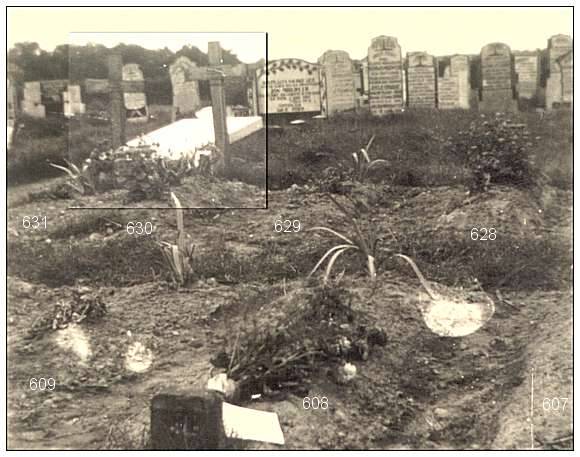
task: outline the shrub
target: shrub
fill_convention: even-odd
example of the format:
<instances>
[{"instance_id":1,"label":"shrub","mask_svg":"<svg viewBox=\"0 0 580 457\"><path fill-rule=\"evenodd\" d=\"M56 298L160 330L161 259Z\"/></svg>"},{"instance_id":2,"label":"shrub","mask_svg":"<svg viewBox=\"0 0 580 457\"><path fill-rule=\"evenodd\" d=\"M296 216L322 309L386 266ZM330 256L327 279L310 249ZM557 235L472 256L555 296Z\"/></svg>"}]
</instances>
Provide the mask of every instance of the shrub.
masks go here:
<instances>
[{"instance_id":1,"label":"shrub","mask_svg":"<svg viewBox=\"0 0 580 457\"><path fill-rule=\"evenodd\" d=\"M482 115L480 120L472 122L468 128L459 132L456 136L447 140L447 149L465 159L471 174L468 185L471 192L480 192L487 191L492 184L502 184L527 187L531 187L538 183L539 173L528 150L533 146L533 141L524 124L515 123L503 114L499 113L492 117L486 117Z\"/></svg>"}]
</instances>

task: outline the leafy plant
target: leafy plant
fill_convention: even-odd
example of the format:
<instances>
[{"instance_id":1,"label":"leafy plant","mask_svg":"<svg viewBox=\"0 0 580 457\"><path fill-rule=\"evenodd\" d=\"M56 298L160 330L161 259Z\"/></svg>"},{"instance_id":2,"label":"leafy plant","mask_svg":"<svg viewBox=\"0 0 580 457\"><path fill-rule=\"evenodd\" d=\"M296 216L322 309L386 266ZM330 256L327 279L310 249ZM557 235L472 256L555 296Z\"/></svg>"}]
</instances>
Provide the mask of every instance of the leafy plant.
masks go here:
<instances>
[{"instance_id":1,"label":"leafy plant","mask_svg":"<svg viewBox=\"0 0 580 457\"><path fill-rule=\"evenodd\" d=\"M124 146L113 154L114 170L117 186L128 190L130 198L134 200L150 198L160 198L167 194L172 186L179 186L185 177L191 175L194 170L190 159L183 157L178 160L168 160L158 155L157 145L148 145L142 142L136 146Z\"/></svg>"},{"instance_id":2,"label":"leafy plant","mask_svg":"<svg viewBox=\"0 0 580 457\"><path fill-rule=\"evenodd\" d=\"M365 233L355 217L341 204L329 194L327 194L330 199L350 224L352 231L352 235L346 236L328 227L319 226L309 229L309 231L322 231L333 234L343 242L329 249L320 259L310 273L309 277L313 275L328 257L329 258L324 276L324 282L327 282L335 263L340 255L349 250L354 250L359 252L365 259L369 276L373 282L376 278L376 271L375 262L378 239L375 231L372 227Z\"/></svg>"},{"instance_id":3,"label":"leafy plant","mask_svg":"<svg viewBox=\"0 0 580 457\"><path fill-rule=\"evenodd\" d=\"M186 284L191 279L193 272L192 266L195 247L193 243L186 242L186 234L184 229L183 216L183 209L179 200L174 193L170 194L176 209L177 225L178 230L177 245L163 241L158 242L166 262L170 269L173 280L179 286Z\"/></svg>"},{"instance_id":4,"label":"leafy plant","mask_svg":"<svg viewBox=\"0 0 580 457\"><path fill-rule=\"evenodd\" d=\"M360 151L352 153L354 167L353 172L353 180L359 182L365 182L371 170L379 166L383 166L388 163L386 160L380 159L371 160L368 154L368 152L374 141L376 135L373 135L367 144L365 148L361 148Z\"/></svg>"},{"instance_id":5,"label":"leafy plant","mask_svg":"<svg viewBox=\"0 0 580 457\"><path fill-rule=\"evenodd\" d=\"M81 169L71 162L65 159L67 167L62 166L52 163L49 165L67 173L68 179L66 185L74 191L82 195L91 195L95 193L95 186L91 176L88 164L84 164Z\"/></svg>"},{"instance_id":6,"label":"leafy plant","mask_svg":"<svg viewBox=\"0 0 580 457\"><path fill-rule=\"evenodd\" d=\"M486 192L492 184L503 184L529 187L535 185L540 178L540 174L529 151L534 142L526 128L526 124L516 123L503 114L499 113L489 119L482 116L482 120L472 122L467 130L461 131L454 137L447 141L446 148L460 157L464 157L471 174L471 178L468 185L471 192Z\"/></svg>"}]
</instances>

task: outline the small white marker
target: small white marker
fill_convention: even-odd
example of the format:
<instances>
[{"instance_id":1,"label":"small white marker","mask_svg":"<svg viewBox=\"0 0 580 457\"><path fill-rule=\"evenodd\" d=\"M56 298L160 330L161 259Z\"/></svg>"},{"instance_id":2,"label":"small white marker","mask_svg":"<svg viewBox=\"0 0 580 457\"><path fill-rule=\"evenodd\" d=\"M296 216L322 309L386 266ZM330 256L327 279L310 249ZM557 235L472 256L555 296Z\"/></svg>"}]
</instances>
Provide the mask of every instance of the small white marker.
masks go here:
<instances>
[{"instance_id":1,"label":"small white marker","mask_svg":"<svg viewBox=\"0 0 580 457\"><path fill-rule=\"evenodd\" d=\"M532 366L531 373L531 391L530 412L530 426L531 446L532 451L534 448L534 428L533 417L534 395L534 369Z\"/></svg>"}]
</instances>

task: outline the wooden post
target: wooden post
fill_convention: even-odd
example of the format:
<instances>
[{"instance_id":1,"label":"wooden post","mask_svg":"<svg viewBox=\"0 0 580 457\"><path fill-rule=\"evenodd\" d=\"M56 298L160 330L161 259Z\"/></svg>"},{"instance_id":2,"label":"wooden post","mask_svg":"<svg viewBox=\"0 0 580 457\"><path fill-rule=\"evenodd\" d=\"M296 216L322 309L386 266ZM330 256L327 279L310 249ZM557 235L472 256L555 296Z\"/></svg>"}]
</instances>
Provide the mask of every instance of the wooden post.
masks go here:
<instances>
[{"instance_id":1,"label":"wooden post","mask_svg":"<svg viewBox=\"0 0 580 457\"><path fill-rule=\"evenodd\" d=\"M230 164L230 160L228 148L229 144L229 139L227 129L227 121L225 89L224 85L225 75L220 77L212 77L210 80L210 88L214 126L215 139L215 143L222 153L223 160L223 164L218 164L218 172L224 170L229 170ZM209 68L221 65L222 55L221 47L219 42L210 42L208 45Z\"/></svg>"},{"instance_id":2,"label":"wooden post","mask_svg":"<svg viewBox=\"0 0 580 457\"><path fill-rule=\"evenodd\" d=\"M125 111L123 95L122 78L122 55L115 53L108 55L109 98L109 103L111 127L111 148L116 149L125 144Z\"/></svg>"}]
</instances>

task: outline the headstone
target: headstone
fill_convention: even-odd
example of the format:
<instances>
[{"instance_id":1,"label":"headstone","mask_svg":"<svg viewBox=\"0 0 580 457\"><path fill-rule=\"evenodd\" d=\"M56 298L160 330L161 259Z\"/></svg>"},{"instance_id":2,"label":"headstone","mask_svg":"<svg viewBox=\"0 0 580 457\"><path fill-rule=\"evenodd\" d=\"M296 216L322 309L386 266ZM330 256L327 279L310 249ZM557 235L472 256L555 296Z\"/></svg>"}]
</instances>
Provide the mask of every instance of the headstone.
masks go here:
<instances>
[{"instance_id":1,"label":"headstone","mask_svg":"<svg viewBox=\"0 0 580 457\"><path fill-rule=\"evenodd\" d=\"M484 111L513 111L516 107L513 97L514 77L511 52L509 47L502 43L492 43L483 47L481 51L481 71L482 91L480 109Z\"/></svg>"},{"instance_id":2,"label":"headstone","mask_svg":"<svg viewBox=\"0 0 580 457\"><path fill-rule=\"evenodd\" d=\"M32 82L24 82L23 99L21 105L22 111L26 114L33 117L44 118L46 115L45 107L42 103L42 95L40 82L36 81Z\"/></svg>"},{"instance_id":3,"label":"headstone","mask_svg":"<svg viewBox=\"0 0 580 457\"><path fill-rule=\"evenodd\" d=\"M571 37L564 35L558 35L551 37L548 41L549 76L546 83L546 109L553 109L556 105L568 104L572 102L572 94L573 52L573 45Z\"/></svg>"},{"instance_id":4,"label":"headstone","mask_svg":"<svg viewBox=\"0 0 580 457\"><path fill-rule=\"evenodd\" d=\"M157 394L151 401L151 448L155 450L210 450L223 449L225 444L225 435L222 419L222 408L223 398L217 393L210 390L189 395Z\"/></svg>"},{"instance_id":5,"label":"headstone","mask_svg":"<svg viewBox=\"0 0 580 457\"><path fill-rule=\"evenodd\" d=\"M451 75L451 66L445 67L445 72L443 77L439 77L437 81L438 93L438 109L456 109L460 108L459 99L459 79L457 75Z\"/></svg>"},{"instance_id":6,"label":"headstone","mask_svg":"<svg viewBox=\"0 0 580 457\"><path fill-rule=\"evenodd\" d=\"M180 56L171 64L169 69L172 86L173 96L173 112L175 117L186 116L196 112L201 106L199 91L199 82L195 80L189 79L190 70L197 65L185 56Z\"/></svg>"},{"instance_id":7,"label":"headstone","mask_svg":"<svg viewBox=\"0 0 580 457\"><path fill-rule=\"evenodd\" d=\"M470 109L470 97L471 93L470 74L470 60L468 55L456 55L451 57L450 62L450 70L452 75L457 77L458 81L458 95L459 103L458 101L459 108L466 109Z\"/></svg>"},{"instance_id":8,"label":"headstone","mask_svg":"<svg viewBox=\"0 0 580 457\"><path fill-rule=\"evenodd\" d=\"M416 108L434 108L436 103L436 96L435 85L436 81L435 74L435 60L432 56L424 52L414 52L407 55L407 103L409 107Z\"/></svg>"},{"instance_id":9,"label":"headstone","mask_svg":"<svg viewBox=\"0 0 580 457\"><path fill-rule=\"evenodd\" d=\"M571 104L573 100L573 55L571 50L570 52L560 57L559 62L561 68L562 74L562 102L565 104Z\"/></svg>"},{"instance_id":10,"label":"headstone","mask_svg":"<svg viewBox=\"0 0 580 457\"><path fill-rule=\"evenodd\" d=\"M17 92L16 87L14 83L11 79L7 79L7 146L9 150L12 145L12 139L16 122L17 112Z\"/></svg>"},{"instance_id":11,"label":"headstone","mask_svg":"<svg viewBox=\"0 0 580 457\"><path fill-rule=\"evenodd\" d=\"M275 113L310 112L321 112L320 79L319 66L299 59L283 59L269 62L266 69L265 67L258 69L256 74L258 87L258 103L260 114L266 114L266 97L268 114Z\"/></svg>"},{"instance_id":12,"label":"headstone","mask_svg":"<svg viewBox=\"0 0 580 457\"><path fill-rule=\"evenodd\" d=\"M516 87L518 96L519 99L536 100L540 79L539 65L540 61L538 52L516 52L514 55L514 62L515 72L517 76L517 83Z\"/></svg>"},{"instance_id":13,"label":"headstone","mask_svg":"<svg viewBox=\"0 0 580 457\"><path fill-rule=\"evenodd\" d=\"M448 64L444 70L444 74L437 79L438 109L470 109L470 95L471 91L470 80L470 66L469 57L464 55L456 55L449 58Z\"/></svg>"},{"instance_id":14,"label":"headstone","mask_svg":"<svg viewBox=\"0 0 580 457\"><path fill-rule=\"evenodd\" d=\"M143 74L138 64L132 63L128 64L125 64L122 71L123 81L131 81L136 83L133 87L132 91L125 90L123 95L125 108L127 109L127 120L145 122L148 120L148 109L146 101L146 96L144 90L144 79Z\"/></svg>"},{"instance_id":15,"label":"headstone","mask_svg":"<svg viewBox=\"0 0 580 457\"><path fill-rule=\"evenodd\" d=\"M571 37L567 35L560 34L551 37L548 41L548 52L550 67L552 70L552 66L556 64L557 59L558 59L572 50L573 46L573 42Z\"/></svg>"},{"instance_id":16,"label":"headstone","mask_svg":"<svg viewBox=\"0 0 580 457\"><path fill-rule=\"evenodd\" d=\"M81 89L79 85L68 85L67 89L68 90L62 93L63 103L63 111L65 116L71 117L77 114L81 114L85 112L85 106L82 102L81 95Z\"/></svg>"},{"instance_id":17,"label":"headstone","mask_svg":"<svg viewBox=\"0 0 580 457\"><path fill-rule=\"evenodd\" d=\"M401 49L395 37L380 36L372 40L371 45L368 49L369 95L370 112L374 115L383 115L393 111L401 110L404 104L403 93L403 75Z\"/></svg>"},{"instance_id":18,"label":"headstone","mask_svg":"<svg viewBox=\"0 0 580 457\"><path fill-rule=\"evenodd\" d=\"M17 107L17 89L12 79L7 79L7 112L8 120L12 120L16 119Z\"/></svg>"},{"instance_id":19,"label":"headstone","mask_svg":"<svg viewBox=\"0 0 580 457\"><path fill-rule=\"evenodd\" d=\"M323 110L327 116L331 116L335 113L354 109L356 107L355 90L355 79L353 71L353 64L347 52L330 50L324 53L319 60L321 75L321 79L324 85L326 98L323 101Z\"/></svg>"}]
</instances>

